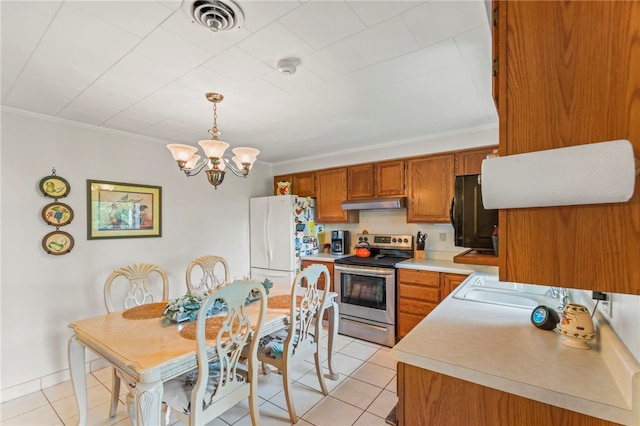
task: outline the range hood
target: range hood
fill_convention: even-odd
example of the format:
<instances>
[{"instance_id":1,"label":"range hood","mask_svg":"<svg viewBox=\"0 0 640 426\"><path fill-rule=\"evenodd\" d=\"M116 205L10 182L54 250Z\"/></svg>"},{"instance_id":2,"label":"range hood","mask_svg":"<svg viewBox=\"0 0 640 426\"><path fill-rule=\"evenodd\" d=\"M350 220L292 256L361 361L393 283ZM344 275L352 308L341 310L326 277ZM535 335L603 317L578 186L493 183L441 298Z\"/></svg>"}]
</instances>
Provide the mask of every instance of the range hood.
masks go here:
<instances>
[{"instance_id":1,"label":"range hood","mask_svg":"<svg viewBox=\"0 0 640 426\"><path fill-rule=\"evenodd\" d=\"M397 209L406 207L406 197L396 197L392 198L379 198L369 199L349 200L342 202L341 207L344 210L365 210L388 209Z\"/></svg>"}]
</instances>

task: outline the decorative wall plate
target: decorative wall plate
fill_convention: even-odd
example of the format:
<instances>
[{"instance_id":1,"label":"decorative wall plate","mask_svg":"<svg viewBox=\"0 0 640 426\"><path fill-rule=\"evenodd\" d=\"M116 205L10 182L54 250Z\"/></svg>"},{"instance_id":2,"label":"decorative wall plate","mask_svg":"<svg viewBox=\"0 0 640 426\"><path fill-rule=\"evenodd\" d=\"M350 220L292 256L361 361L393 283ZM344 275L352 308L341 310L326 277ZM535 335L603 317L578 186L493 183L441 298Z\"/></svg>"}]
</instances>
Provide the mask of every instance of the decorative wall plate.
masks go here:
<instances>
[{"instance_id":1,"label":"decorative wall plate","mask_svg":"<svg viewBox=\"0 0 640 426\"><path fill-rule=\"evenodd\" d=\"M52 255L61 255L66 254L70 252L74 245L74 241L73 237L69 234L65 232L57 230L47 234L43 239L42 244L44 250L48 253Z\"/></svg>"},{"instance_id":2,"label":"decorative wall plate","mask_svg":"<svg viewBox=\"0 0 640 426\"><path fill-rule=\"evenodd\" d=\"M55 175L51 175L44 178L40 181L39 187L42 193L46 196L52 198L62 198L68 195L70 191L70 186L68 182L63 178Z\"/></svg>"},{"instance_id":3,"label":"decorative wall plate","mask_svg":"<svg viewBox=\"0 0 640 426\"><path fill-rule=\"evenodd\" d=\"M47 205L43 208L42 213L42 217L45 222L50 225L58 227L68 225L73 219L74 213L71 207L63 203L55 202Z\"/></svg>"}]
</instances>

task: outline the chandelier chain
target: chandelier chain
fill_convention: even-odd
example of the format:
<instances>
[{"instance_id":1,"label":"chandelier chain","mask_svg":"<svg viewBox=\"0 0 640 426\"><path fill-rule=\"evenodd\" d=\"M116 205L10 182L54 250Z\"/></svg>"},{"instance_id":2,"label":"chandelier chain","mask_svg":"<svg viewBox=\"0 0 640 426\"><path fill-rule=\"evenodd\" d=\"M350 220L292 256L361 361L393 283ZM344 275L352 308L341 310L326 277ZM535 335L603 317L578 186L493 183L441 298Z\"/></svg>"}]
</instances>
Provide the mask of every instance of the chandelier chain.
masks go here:
<instances>
[{"instance_id":1,"label":"chandelier chain","mask_svg":"<svg viewBox=\"0 0 640 426\"><path fill-rule=\"evenodd\" d=\"M219 134L223 133L217 128L217 102L213 102L213 127L208 131L212 135L212 139L217 140L219 135Z\"/></svg>"}]
</instances>

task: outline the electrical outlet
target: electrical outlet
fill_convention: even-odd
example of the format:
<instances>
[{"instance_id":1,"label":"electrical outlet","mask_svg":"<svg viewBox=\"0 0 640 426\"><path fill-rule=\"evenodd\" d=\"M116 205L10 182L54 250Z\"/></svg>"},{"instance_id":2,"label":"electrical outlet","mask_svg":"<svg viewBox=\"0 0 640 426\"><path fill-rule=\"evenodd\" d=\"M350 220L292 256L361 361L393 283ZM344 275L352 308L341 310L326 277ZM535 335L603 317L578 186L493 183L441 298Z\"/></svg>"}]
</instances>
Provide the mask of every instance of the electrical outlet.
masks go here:
<instances>
[{"instance_id":1,"label":"electrical outlet","mask_svg":"<svg viewBox=\"0 0 640 426\"><path fill-rule=\"evenodd\" d=\"M605 318L605 319L610 320L612 319L612 293L592 292L592 297L595 299L600 299L598 305L598 309ZM595 297L594 293L597 293L597 297Z\"/></svg>"},{"instance_id":2,"label":"electrical outlet","mask_svg":"<svg viewBox=\"0 0 640 426\"><path fill-rule=\"evenodd\" d=\"M439 241L444 242L447 240L447 234L443 232L441 233L439 233Z\"/></svg>"},{"instance_id":3,"label":"electrical outlet","mask_svg":"<svg viewBox=\"0 0 640 426\"><path fill-rule=\"evenodd\" d=\"M607 293L608 297L608 300L600 302L599 307L600 310L607 319L612 319L612 306L611 295Z\"/></svg>"}]
</instances>

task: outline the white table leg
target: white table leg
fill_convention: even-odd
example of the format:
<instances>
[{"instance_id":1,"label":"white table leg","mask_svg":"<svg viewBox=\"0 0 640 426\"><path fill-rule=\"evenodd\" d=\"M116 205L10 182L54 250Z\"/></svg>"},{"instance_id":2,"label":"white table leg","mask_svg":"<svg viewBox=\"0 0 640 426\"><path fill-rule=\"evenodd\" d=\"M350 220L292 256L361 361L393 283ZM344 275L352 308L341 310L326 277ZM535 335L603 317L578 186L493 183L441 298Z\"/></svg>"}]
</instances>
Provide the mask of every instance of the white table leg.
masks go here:
<instances>
[{"instance_id":1,"label":"white table leg","mask_svg":"<svg viewBox=\"0 0 640 426\"><path fill-rule=\"evenodd\" d=\"M136 422L135 424L147 426L148 425L156 426L162 424L162 414L161 410L163 393L163 386L161 380L147 383L137 383L134 389L136 413L135 419L131 420Z\"/></svg>"},{"instance_id":2,"label":"white table leg","mask_svg":"<svg viewBox=\"0 0 640 426\"><path fill-rule=\"evenodd\" d=\"M70 369L71 379L75 395L78 408L79 422L78 421L79 426L83 426L87 424L87 390L85 366L85 347L77 341L75 334L70 337L68 344L68 360Z\"/></svg>"},{"instance_id":3,"label":"white table leg","mask_svg":"<svg viewBox=\"0 0 640 426\"><path fill-rule=\"evenodd\" d=\"M339 377L339 373L335 368L333 364L334 342L337 336L338 324L338 315L339 317L338 306L334 299L328 309L327 307L328 315L328 362L329 374L324 376L332 380L337 380Z\"/></svg>"}]
</instances>

